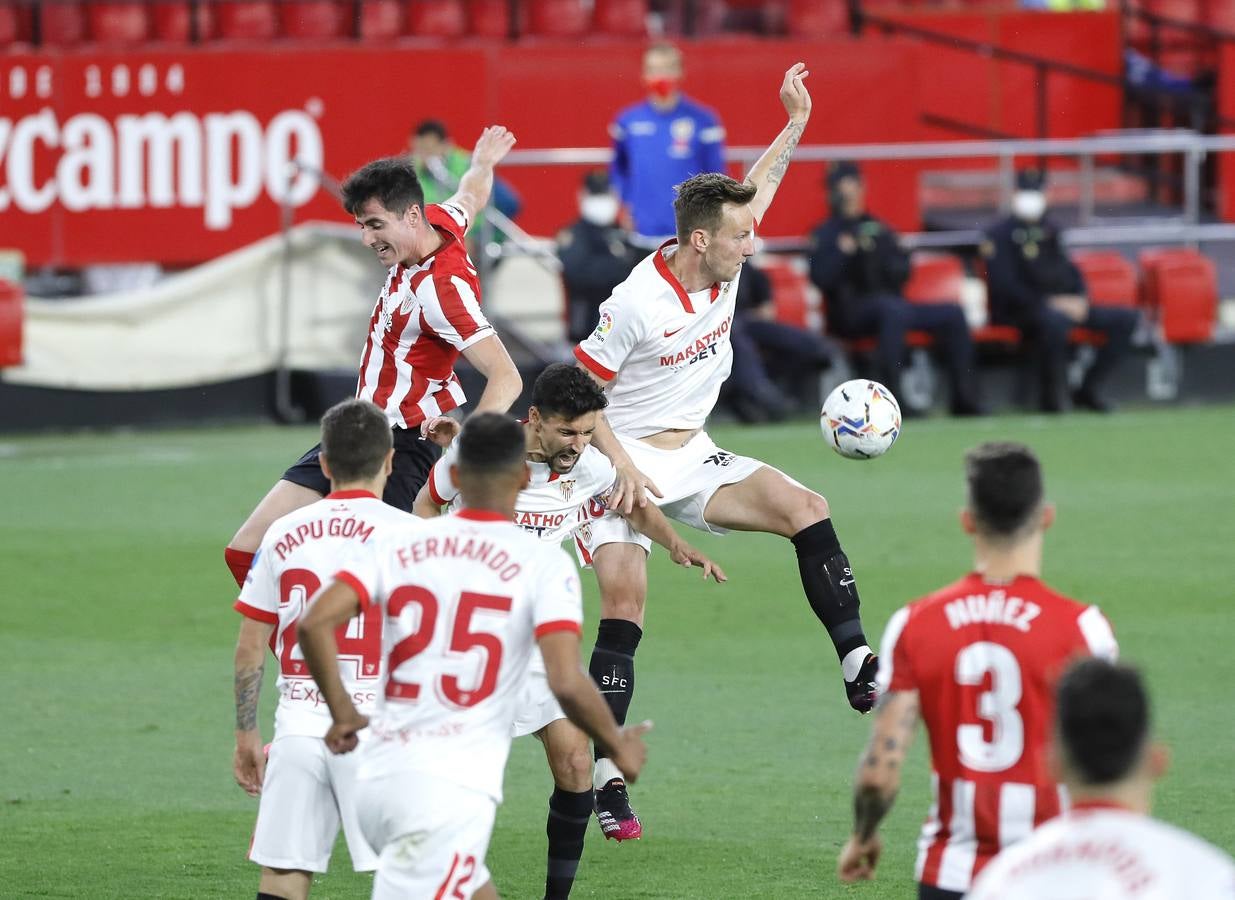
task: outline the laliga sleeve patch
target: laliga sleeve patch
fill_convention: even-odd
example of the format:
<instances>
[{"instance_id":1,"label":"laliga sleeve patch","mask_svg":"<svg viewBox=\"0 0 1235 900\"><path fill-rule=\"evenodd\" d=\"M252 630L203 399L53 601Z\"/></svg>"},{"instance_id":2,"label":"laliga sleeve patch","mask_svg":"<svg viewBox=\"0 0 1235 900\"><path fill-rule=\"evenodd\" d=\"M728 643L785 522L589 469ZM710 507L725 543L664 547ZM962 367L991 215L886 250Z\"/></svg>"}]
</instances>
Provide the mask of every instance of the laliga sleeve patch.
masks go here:
<instances>
[{"instance_id":1,"label":"laliga sleeve patch","mask_svg":"<svg viewBox=\"0 0 1235 900\"><path fill-rule=\"evenodd\" d=\"M609 310L602 311L597 325L592 335L592 339L597 343L603 344L608 334L612 331L614 324L614 318Z\"/></svg>"}]
</instances>

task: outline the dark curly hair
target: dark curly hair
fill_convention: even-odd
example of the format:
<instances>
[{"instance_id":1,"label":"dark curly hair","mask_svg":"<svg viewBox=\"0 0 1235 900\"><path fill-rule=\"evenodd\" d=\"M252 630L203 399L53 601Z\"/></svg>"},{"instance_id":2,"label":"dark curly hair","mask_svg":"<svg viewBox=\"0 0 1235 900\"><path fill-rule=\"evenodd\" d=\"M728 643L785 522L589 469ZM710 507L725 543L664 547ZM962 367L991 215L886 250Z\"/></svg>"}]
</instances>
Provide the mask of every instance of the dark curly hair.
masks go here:
<instances>
[{"instance_id":1,"label":"dark curly hair","mask_svg":"<svg viewBox=\"0 0 1235 900\"><path fill-rule=\"evenodd\" d=\"M602 388L585 372L576 366L564 363L556 363L546 368L535 381L532 390L531 405L537 409L542 417L559 417L570 422L587 413L602 410L608 406L608 399Z\"/></svg>"},{"instance_id":2,"label":"dark curly hair","mask_svg":"<svg viewBox=\"0 0 1235 900\"><path fill-rule=\"evenodd\" d=\"M389 211L400 216L413 206L424 207L424 194L422 186L412 163L407 157L397 156L374 160L349 176L342 187L344 209L352 216L358 216L364 205L371 199L376 199Z\"/></svg>"}]
</instances>

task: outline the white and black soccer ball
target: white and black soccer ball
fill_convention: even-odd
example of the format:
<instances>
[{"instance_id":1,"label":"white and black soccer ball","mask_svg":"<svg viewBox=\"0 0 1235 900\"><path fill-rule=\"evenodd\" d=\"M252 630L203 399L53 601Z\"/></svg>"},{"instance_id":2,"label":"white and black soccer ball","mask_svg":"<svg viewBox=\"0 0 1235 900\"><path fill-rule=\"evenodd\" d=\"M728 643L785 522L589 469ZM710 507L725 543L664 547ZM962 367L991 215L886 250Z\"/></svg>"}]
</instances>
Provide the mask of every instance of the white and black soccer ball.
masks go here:
<instances>
[{"instance_id":1,"label":"white and black soccer ball","mask_svg":"<svg viewBox=\"0 0 1235 900\"><path fill-rule=\"evenodd\" d=\"M822 407L820 423L825 440L841 456L852 459L871 459L885 454L896 441L902 427L902 416L898 402L890 390L877 382L863 379L857 379L842 383L829 394Z\"/></svg>"}]
</instances>

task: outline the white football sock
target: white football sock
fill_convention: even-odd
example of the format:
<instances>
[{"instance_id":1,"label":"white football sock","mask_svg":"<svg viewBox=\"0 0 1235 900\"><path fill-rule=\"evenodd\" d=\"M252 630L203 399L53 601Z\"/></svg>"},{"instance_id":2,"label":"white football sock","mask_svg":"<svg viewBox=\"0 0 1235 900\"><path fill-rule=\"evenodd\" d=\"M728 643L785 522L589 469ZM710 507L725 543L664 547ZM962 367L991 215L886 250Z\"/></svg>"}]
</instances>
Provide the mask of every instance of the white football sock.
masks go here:
<instances>
[{"instance_id":1,"label":"white football sock","mask_svg":"<svg viewBox=\"0 0 1235 900\"><path fill-rule=\"evenodd\" d=\"M845 681L851 682L855 680L867 656L872 652L869 646L864 645L847 653L841 664L843 677Z\"/></svg>"},{"instance_id":2,"label":"white football sock","mask_svg":"<svg viewBox=\"0 0 1235 900\"><path fill-rule=\"evenodd\" d=\"M601 758L596 761L594 771L594 788L598 790L602 789L610 780L617 778L625 782L625 777L612 761L607 758Z\"/></svg>"}]
</instances>

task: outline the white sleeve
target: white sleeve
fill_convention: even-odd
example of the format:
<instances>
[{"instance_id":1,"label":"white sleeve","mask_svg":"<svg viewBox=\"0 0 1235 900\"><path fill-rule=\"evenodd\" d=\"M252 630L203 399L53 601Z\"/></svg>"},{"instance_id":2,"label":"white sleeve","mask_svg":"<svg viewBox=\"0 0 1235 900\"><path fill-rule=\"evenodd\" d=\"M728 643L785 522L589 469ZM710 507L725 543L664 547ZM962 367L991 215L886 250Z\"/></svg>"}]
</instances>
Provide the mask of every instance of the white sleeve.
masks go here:
<instances>
[{"instance_id":1,"label":"white sleeve","mask_svg":"<svg viewBox=\"0 0 1235 900\"><path fill-rule=\"evenodd\" d=\"M1097 606L1089 606L1078 618L1077 623L1090 652L1094 656L1113 662L1118 659L1118 646L1111 625Z\"/></svg>"},{"instance_id":2,"label":"white sleeve","mask_svg":"<svg viewBox=\"0 0 1235 900\"><path fill-rule=\"evenodd\" d=\"M274 554L269 545L264 542L255 555L234 608L246 617L269 624L278 623L279 593L278 580L275 576L271 560Z\"/></svg>"},{"instance_id":3,"label":"white sleeve","mask_svg":"<svg viewBox=\"0 0 1235 900\"><path fill-rule=\"evenodd\" d=\"M580 581L577 569L568 555L558 546L547 546L536 578L532 579L533 601L533 622L536 639L557 631L572 631L577 634L582 634L582 606Z\"/></svg>"},{"instance_id":4,"label":"white sleeve","mask_svg":"<svg viewBox=\"0 0 1235 900\"><path fill-rule=\"evenodd\" d=\"M360 608L362 612L375 604L380 604L384 598L384 592L381 561L388 556L389 536L396 530L388 529L383 537L375 541L349 545L348 549L340 558L337 570L330 581L344 582L358 594Z\"/></svg>"},{"instance_id":5,"label":"white sleeve","mask_svg":"<svg viewBox=\"0 0 1235 900\"><path fill-rule=\"evenodd\" d=\"M595 375L605 381L611 381L616 377L625 360L645 337L646 323L636 310L633 303L623 303L612 297L600 305L598 324L591 334L575 348L575 357Z\"/></svg>"},{"instance_id":6,"label":"white sleeve","mask_svg":"<svg viewBox=\"0 0 1235 900\"><path fill-rule=\"evenodd\" d=\"M427 482L430 495L434 502L440 507L448 504L455 499L459 492L450 475L450 467L457 462L457 438L455 439L431 469Z\"/></svg>"}]
</instances>

